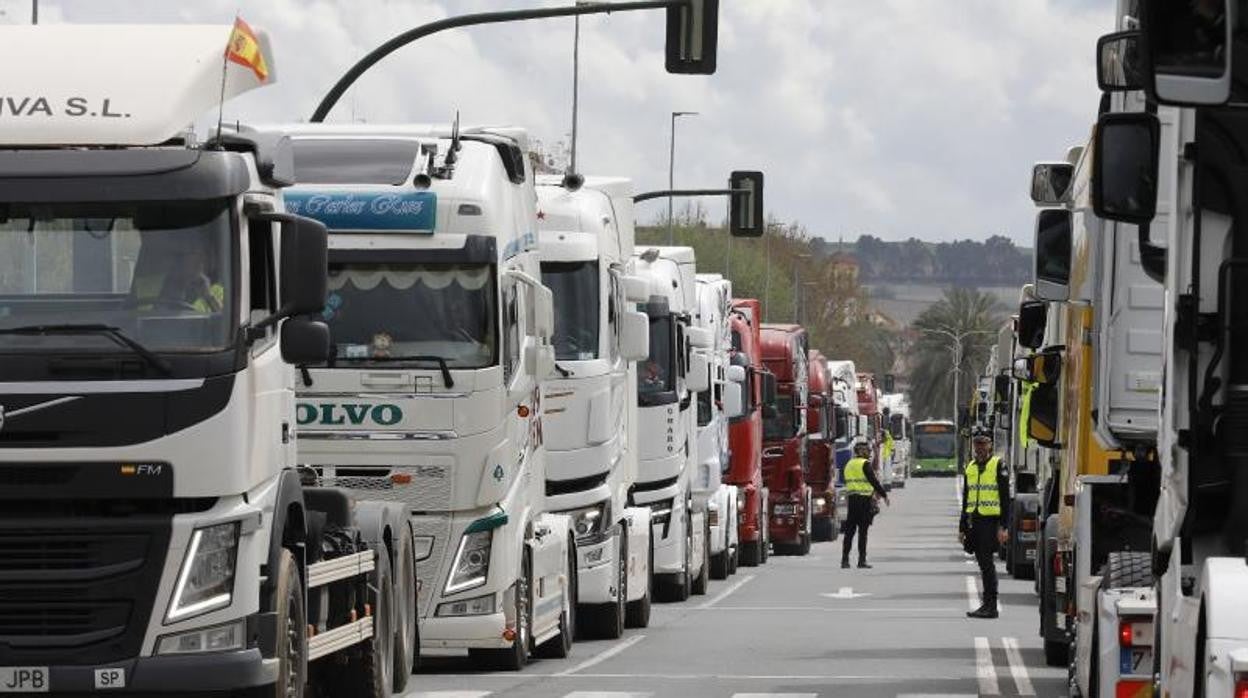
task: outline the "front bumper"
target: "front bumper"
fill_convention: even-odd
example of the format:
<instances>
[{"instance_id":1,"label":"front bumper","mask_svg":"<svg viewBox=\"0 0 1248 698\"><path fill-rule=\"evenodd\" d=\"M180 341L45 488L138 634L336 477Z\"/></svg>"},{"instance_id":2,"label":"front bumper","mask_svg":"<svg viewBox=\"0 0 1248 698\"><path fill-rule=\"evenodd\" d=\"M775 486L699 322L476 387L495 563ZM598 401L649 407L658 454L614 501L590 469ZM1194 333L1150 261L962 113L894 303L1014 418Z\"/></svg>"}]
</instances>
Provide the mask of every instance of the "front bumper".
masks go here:
<instances>
[{"instance_id":1,"label":"front bumper","mask_svg":"<svg viewBox=\"0 0 1248 698\"><path fill-rule=\"evenodd\" d=\"M577 543L578 574L577 602L584 604L596 604L615 603L617 596L617 559L619 547L617 543L619 530L617 526L615 535L609 535L602 539Z\"/></svg>"},{"instance_id":2,"label":"front bumper","mask_svg":"<svg viewBox=\"0 0 1248 698\"><path fill-rule=\"evenodd\" d=\"M141 657L97 666L49 666L49 689L53 694L72 693L98 693L106 695L115 691L161 695L187 692L204 693L240 690L273 684L277 680L279 666L277 658L264 659L259 649L252 649L202 654ZM97 671L121 670L125 685L97 689Z\"/></svg>"},{"instance_id":3,"label":"front bumper","mask_svg":"<svg viewBox=\"0 0 1248 698\"><path fill-rule=\"evenodd\" d=\"M507 619L502 611L490 614L458 617L442 617L430 616L421 620L421 647L427 649L503 649L513 645L502 637L507 627Z\"/></svg>"}]
</instances>

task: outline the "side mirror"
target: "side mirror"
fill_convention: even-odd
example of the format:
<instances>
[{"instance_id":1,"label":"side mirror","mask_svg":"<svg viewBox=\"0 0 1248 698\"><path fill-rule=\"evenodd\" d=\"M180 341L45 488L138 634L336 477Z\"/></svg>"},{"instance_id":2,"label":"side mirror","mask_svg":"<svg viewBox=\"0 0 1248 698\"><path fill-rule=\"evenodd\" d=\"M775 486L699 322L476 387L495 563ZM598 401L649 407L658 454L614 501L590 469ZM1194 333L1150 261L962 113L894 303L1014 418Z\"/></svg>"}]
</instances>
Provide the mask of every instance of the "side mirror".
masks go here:
<instances>
[{"instance_id":1,"label":"side mirror","mask_svg":"<svg viewBox=\"0 0 1248 698\"><path fill-rule=\"evenodd\" d=\"M725 414L730 419L735 419L746 415L743 387L740 383L729 382L724 385L722 391L722 400Z\"/></svg>"},{"instance_id":2,"label":"side mirror","mask_svg":"<svg viewBox=\"0 0 1248 698\"><path fill-rule=\"evenodd\" d=\"M621 281L626 301L633 303L644 303L649 300L650 292L649 282L646 278L638 276L622 276Z\"/></svg>"},{"instance_id":3,"label":"side mirror","mask_svg":"<svg viewBox=\"0 0 1248 698\"><path fill-rule=\"evenodd\" d=\"M762 403L765 417L774 418L777 414L776 406L777 398L777 383L775 375L769 372L764 372L760 374L762 382Z\"/></svg>"},{"instance_id":4,"label":"side mirror","mask_svg":"<svg viewBox=\"0 0 1248 698\"><path fill-rule=\"evenodd\" d=\"M683 4L668 6L666 18L666 69L668 73L710 75L716 72L719 5L719 0L689 0Z\"/></svg>"},{"instance_id":5,"label":"side mirror","mask_svg":"<svg viewBox=\"0 0 1248 698\"><path fill-rule=\"evenodd\" d=\"M1147 86L1141 52L1139 31L1125 31L1102 36L1097 42L1097 78L1100 89L1104 92L1118 92L1143 90Z\"/></svg>"},{"instance_id":6,"label":"side mirror","mask_svg":"<svg viewBox=\"0 0 1248 698\"><path fill-rule=\"evenodd\" d=\"M747 379L747 373L745 367L737 365L731 365L726 368L726 380L731 383L742 384L746 383Z\"/></svg>"},{"instance_id":7,"label":"side mirror","mask_svg":"<svg viewBox=\"0 0 1248 698\"><path fill-rule=\"evenodd\" d=\"M327 323L302 317L288 318L282 325L280 333L280 349L283 360L288 364L297 365L315 364L326 361L329 356L331 348L330 332Z\"/></svg>"},{"instance_id":8,"label":"side mirror","mask_svg":"<svg viewBox=\"0 0 1248 698\"><path fill-rule=\"evenodd\" d=\"M627 361L641 361L647 358L649 354L649 318L643 313L632 311L625 311L621 314L620 323L620 355Z\"/></svg>"},{"instance_id":9,"label":"side mirror","mask_svg":"<svg viewBox=\"0 0 1248 698\"><path fill-rule=\"evenodd\" d=\"M318 314L323 311L327 292L328 267L327 262L327 229L321 222L312 219L290 214L269 213L253 216L251 219L281 223L281 260L280 279L281 306L278 317Z\"/></svg>"},{"instance_id":10,"label":"side mirror","mask_svg":"<svg viewBox=\"0 0 1248 698\"><path fill-rule=\"evenodd\" d=\"M710 389L710 365L709 358L704 352L693 352L690 359L689 371L686 377L686 387L693 392L701 392Z\"/></svg>"},{"instance_id":11,"label":"side mirror","mask_svg":"<svg viewBox=\"0 0 1248 698\"><path fill-rule=\"evenodd\" d=\"M1011 395L1013 383L1011 376L1007 374L996 375L994 382L994 398L993 402L995 411L1000 414L1006 414L1010 408Z\"/></svg>"},{"instance_id":12,"label":"side mirror","mask_svg":"<svg viewBox=\"0 0 1248 698\"><path fill-rule=\"evenodd\" d=\"M1152 73L1150 96L1162 103L1183 106L1213 106L1225 104L1232 99L1234 35L1237 21L1243 21L1231 11L1233 0L1214 0L1210 2L1177 2L1173 0L1142 0L1140 10L1147 65Z\"/></svg>"},{"instance_id":13,"label":"side mirror","mask_svg":"<svg viewBox=\"0 0 1248 698\"><path fill-rule=\"evenodd\" d=\"M1070 298L1070 280L1072 260L1073 215L1068 209L1040 209L1036 219L1034 253L1034 284L1036 297L1044 301L1065 302Z\"/></svg>"},{"instance_id":14,"label":"side mirror","mask_svg":"<svg viewBox=\"0 0 1248 698\"><path fill-rule=\"evenodd\" d=\"M730 234L735 237L761 237L765 232L764 209L764 174L758 171L735 171L730 174L729 185L730 193L729 222Z\"/></svg>"},{"instance_id":15,"label":"side mirror","mask_svg":"<svg viewBox=\"0 0 1248 698\"><path fill-rule=\"evenodd\" d=\"M895 374L885 374L883 378L884 392L887 393L895 393Z\"/></svg>"},{"instance_id":16,"label":"side mirror","mask_svg":"<svg viewBox=\"0 0 1248 698\"><path fill-rule=\"evenodd\" d=\"M549 288L543 285L539 280L520 270L512 269L505 272L505 276L529 287L533 293L533 307L535 315L533 326L533 333L543 340L548 340L554 335L554 322L553 295Z\"/></svg>"},{"instance_id":17,"label":"side mirror","mask_svg":"<svg viewBox=\"0 0 1248 698\"><path fill-rule=\"evenodd\" d=\"M1056 384L1060 378L1062 367L1062 350L1058 348L1052 348L1031 356L1017 359L1012 368L1012 376L1019 380L1047 385Z\"/></svg>"},{"instance_id":18,"label":"side mirror","mask_svg":"<svg viewBox=\"0 0 1248 698\"><path fill-rule=\"evenodd\" d=\"M1018 343L1023 347L1034 350L1040 348L1043 344L1047 321L1047 314L1048 304L1043 301L1026 301L1020 304L1017 327Z\"/></svg>"},{"instance_id":19,"label":"side mirror","mask_svg":"<svg viewBox=\"0 0 1248 698\"><path fill-rule=\"evenodd\" d=\"M1056 206L1062 204L1066 199L1073 177L1074 167L1068 162L1048 162L1033 164L1031 187L1031 197L1034 203L1039 206Z\"/></svg>"},{"instance_id":20,"label":"side mirror","mask_svg":"<svg viewBox=\"0 0 1248 698\"><path fill-rule=\"evenodd\" d=\"M532 376L536 381L543 381L553 373L555 366L555 355L553 347L548 344L532 342L527 342L524 348L523 357L526 372Z\"/></svg>"},{"instance_id":21,"label":"side mirror","mask_svg":"<svg viewBox=\"0 0 1248 698\"><path fill-rule=\"evenodd\" d=\"M711 332L705 328L697 327L687 327L685 332L691 346L698 349L708 349L712 347L713 343L713 338Z\"/></svg>"},{"instance_id":22,"label":"side mirror","mask_svg":"<svg viewBox=\"0 0 1248 698\"><path fill-rule=\"evenodd\" d=\"M1057 441L1058 429L1058 387L1052 384L1036 386L1030 393L1030 405L1027 413L1028 419L1026 426L1029 438L1033 439L1040 445L1047 448L1055 448L1059 446Z\"/></svg>"},{"instance_id":23,"label":"side mirror","mask_svg":"<svg viewBox=\"0 0 1248 698\"><path fill-rule=\"evenodd\" d=\"M1149 223L1155 217L1158 191L1160 131L1160 124L1156 115L1140 112L1103 114L1097 121L1094 139L1094 156L1095 170L1092 182L1092 204L1097 216L1110 220L1139 225Z\"/></svg>"}]
</instances>

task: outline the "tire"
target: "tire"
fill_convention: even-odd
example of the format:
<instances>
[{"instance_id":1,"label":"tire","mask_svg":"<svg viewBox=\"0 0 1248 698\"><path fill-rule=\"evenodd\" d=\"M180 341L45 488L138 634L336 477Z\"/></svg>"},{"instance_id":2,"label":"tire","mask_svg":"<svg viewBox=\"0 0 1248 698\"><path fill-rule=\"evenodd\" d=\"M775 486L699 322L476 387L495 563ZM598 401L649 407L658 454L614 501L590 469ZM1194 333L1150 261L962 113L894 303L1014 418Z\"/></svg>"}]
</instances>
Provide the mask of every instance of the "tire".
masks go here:
<instances>
[{"instance_id":1,"label":"tire","mask_svg":"<svg viewBox=\"0 0 1248 698\"><path fill-rule=\"evenodd\" d=\"M738 570L740 561L740 544L732 547L729 556L728 572L730 576L735 575Z\"/></svg>"},{"instance_id":2,"label":"tire","mask_svg":"<svg viewBox=\"0 0 1248 698\"><path fill-rule=\"evenodd\" d=\"M526 548L522 555L522 567L515 586L514 601L515 605L514 612L517 621L516 636L510 648L494 649L469 649L469 658L473 663L493 669L505 671L520 671L528 662L532 623L531 606L531 561L530 554Z\"/></svg>"},{"instance_id":3,"label":"tire","mask_svg":"<svg viewBox=\"0 0 1248 698\"><path fill-rule=\"evenodd\" d=\"M1109 553L1104 580L1104 588L1113 589L1135 587L1152 587L1154 583L1151 554L1147 552L1120 551Z\"/></svg>"},{"instance_id":4,"label":"tire","mask_svg":"<svg viewBox=\"0 0 1248 698\"><path fill-rule=\"evenodd\" d=\"M710 578L716 580L726 580L730 573L730 551L727 549L713 556L710 561Z\"/></svg>"},{"instance_id":5,"label":"tire","mask_svg":"<svg viewBox=\"0 0 1248 698\"><path fill-rule=\"evenodd\" d=\"M1044 653L1046 665L1052 667L1060 667L1068 665L1069 661L1069 643L1061 641L1044 640Z\"/></svg>"},{"instance_id":6,"label":"tire","mask_svg":"<svg viewBox=\"0 0 1248 698\"><path fill-rule=\"evenodd\" d=\"M761 551L762 545L762 541L747 541L741 544L740 565L747 567L754 567L759 566L762 562L762 555Z\"/></svg>"},{"instance_id":7,"label":"tire","mask_svg":"<svg viewBox=\"0 0 1248 698\"><path fill-rule=\"evenodd\" d=\"M661 591L661 600L671 602L683 602L689 599L692 592L692 531L690 517L686 508L685 519L686 538L685 539L683 572L668 576L666 580L660 580L657 585Z\"/></svg>"},{"instance_id":8,"label":"tire","mask_svg":"<svg viewBox=\"0 0 1248 698\"><path fill-rule=\"evenodd\" d=\"M810 553L812 546L812 540L810 532L801 535L801 541L799 544L796 555L805 556Z\"/></svg>"},{"instance_id":9,"label":"tire","mask_svg":"<svg viewBox=\"0 0 1248 698\"><path fill-rule=\"evenodd\" d=\"M327 666L326 670L331 696L358 696L362 698L390 698L394 684L393 669L394 651L392 645L394 631L391 621L393 614L393 584L389 558L384 549L377 550L375 569L369 578L369 586L376 590L372 596L372 607L374 622L374 632L371 638L342 651L345 662Z\"/></svg>"},{"instance_id":10,"label":"tire","mask_svg":"<svg viewBox=\"0 0 1248 698\"><path fill-rule=\"evenodd\" d=\"M569 583L564 595L563 607L558 622L559 634L536 648L533 653L536 657L552 659L564 659L570 656L576 629L575 620L577 569L576 554L573 540L569 540Z\"/></svg>"},{"instance_id":11,"label":"tire","mask_svg":"<svg viewBox=\"0 0 1248 698\"><path fill-rule=\"evenodd\" d=\"M709 589L710 563L710 553L709 526L704 524L703 550L700 570L697 577L692 580L691 587L691 593L694 595L705 595Z\"/></svg>"},{"instance_id":12,"label":"tire","mask_svg":"<svg viewBox=\"0 0 1248 698\"><path fill-rule=\"evenodd\" d=\"M396 694L404 691L419 660L419 634L417 616L416 579L413 552L414 545L410 528L404 523L397 543L394 570L394 605L396 624L393 643L394 652L393 689Z\"/></svg>"},{"instance_id":13,"label":"tire","mask_svg":"<svg viewBox=\"0 0 1248 698\"><path fill-rule=\"evenodd\" d=\"M293 554L288 550L283 549L279 557L274 594L275 625L276 629L275 655L278 660L277 680L271 690L259 694L279 698L304 697L307 680L307 626L302 581Z\"/></svg>"},{"instance_id":14,"label":"tire","mask_svg":"<svg viewBox=\"0 0 1248 698\"><path fill-rule=\"evenodd\" d=\"M599 639L617 639L623 635L626 619L628 554L627 543L627 528L621 527L617 561L617 570L616 581L617 597L616 602L583 607L581 615L580 629L585 637Z\"/></svg>"},{"instance_id":15,"label":"tire","mask_svg":"<svg viewBox=\"0 0 1248 698\"><path fill-rule=\"evenodd\" d=\"M626 607L625 622L626 626L632 628L643 628L648 627L651 613L652 600L654 595L653 574L653 541L651 537L651 543L649 547L648 558L647 588L642 598L628 603Z\"/></svg>"},{"instance_id":16,"label":"tire","mask_svg":"<svg viewBox=\"0 0 1248 698\"><path fill-rule=\"evenodd\" d=\"M766 564L768 558L770 554L769 512L764 506L761 518L761 536L762 534L760 564Z\"/></svg>"}]
</instances>

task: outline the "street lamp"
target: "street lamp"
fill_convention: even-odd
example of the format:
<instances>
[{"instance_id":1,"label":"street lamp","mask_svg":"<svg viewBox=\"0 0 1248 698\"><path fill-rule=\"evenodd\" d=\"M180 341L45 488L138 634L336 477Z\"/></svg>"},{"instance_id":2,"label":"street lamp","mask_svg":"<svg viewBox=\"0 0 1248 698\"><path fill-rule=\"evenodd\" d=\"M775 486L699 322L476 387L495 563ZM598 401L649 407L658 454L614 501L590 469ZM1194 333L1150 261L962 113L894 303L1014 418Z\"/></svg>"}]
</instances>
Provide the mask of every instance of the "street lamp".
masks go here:
<instances>
[{"instance_id":1,"label":"street lamp","mask_svg":"<svg viewBox=\"0 0 1248 698\"><path fill-rule=\"evenodd\" d=\"M950 338L954 343L950 346L954 353L952 374L954 379L953 402L953 414L952 418L956 425L958 421L958 404L960 385L961 362L963 355L963 341L968 337L975 335L996 335L997 331L979 330L970 330L958 332L945 327L939 328L920 328L922 332L930 334L939 334Z\"/></svg>"},{"instance_id":2,"label":"street lamp","mask_svg":"<svg viewBox=\"0 0 1248 698\"><path fill-rule=\"evenodd\" d=\"M800 324L801 298L801 288L798 278L799 267L802 259L809 259L813 256L809 254L797 254L794 256L793 269L793 278L794 308L794 324Z\"/></svg>"},{"instance_id":3,"label":"street lamp","mask_svg":"<svg viewBox=\"0 0 1248 698\"><path fill-rule=\"evenodd\" d=\"M684 116L696 116L699 112L689 111L672 111L671 115L670 138L669 165L669 183L668 187L669 191L674 190L675 127L677 118ZM674 245L674 225L673 198L669 193L668 220L668 246Z\"/></svg>"}]
</instances>

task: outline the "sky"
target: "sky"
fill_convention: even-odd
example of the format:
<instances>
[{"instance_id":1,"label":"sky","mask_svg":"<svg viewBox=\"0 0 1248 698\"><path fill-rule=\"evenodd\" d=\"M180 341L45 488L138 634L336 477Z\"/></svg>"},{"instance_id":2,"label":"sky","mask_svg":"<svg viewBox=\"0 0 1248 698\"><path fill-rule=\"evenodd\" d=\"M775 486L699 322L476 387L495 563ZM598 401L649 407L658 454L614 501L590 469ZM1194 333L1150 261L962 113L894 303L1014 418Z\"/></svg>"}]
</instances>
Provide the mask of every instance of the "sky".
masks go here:
<instances>
[{"instance_id":1,"label":"sky","mask_svg":"<svg viewBox=\"0 0 1248 698\"><path fill-rule=\"evenodd\" d=\"M765 171L767 214L833 241L868 233L891 241L915 237L935 241L1003 235L1030 247L1035 211L1026 193L1033 161L1061 159L1069 146L1086 141L1096 114L1095 39L1113 30L1113 0L722 0L718 70L714 76L676 76L663 71L663 11L617 13L581 19L579 169L586 174L633 176L639 191L667 188L670 113L675 110L700 112L678 121L674 179L678 188L720 187L734 168ZM420 40L382 61L363 77L329 117L334 121L449 123L458 110L465 124L517 124L549 147L567 139L571 126L573 20L564 18L454 30ZM306 121L327 89L364 53L403 30L453 14L567 4L569 0L40 0L40 22L230 23L236 13L271 36L278 81L227 105L227 118L260 123ZM28 12L29 0L0 0L9 21ZM638 207L639 219L650 220L665 212L658 202ZM723 201L707 201L712 218L723 216ZM159 60L137 49L136 60Z\"/></svg>"}]
</instances>

